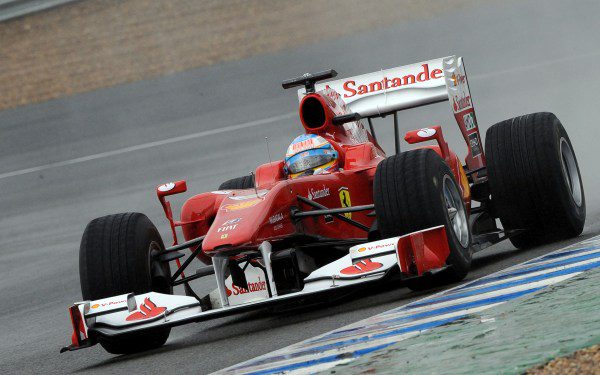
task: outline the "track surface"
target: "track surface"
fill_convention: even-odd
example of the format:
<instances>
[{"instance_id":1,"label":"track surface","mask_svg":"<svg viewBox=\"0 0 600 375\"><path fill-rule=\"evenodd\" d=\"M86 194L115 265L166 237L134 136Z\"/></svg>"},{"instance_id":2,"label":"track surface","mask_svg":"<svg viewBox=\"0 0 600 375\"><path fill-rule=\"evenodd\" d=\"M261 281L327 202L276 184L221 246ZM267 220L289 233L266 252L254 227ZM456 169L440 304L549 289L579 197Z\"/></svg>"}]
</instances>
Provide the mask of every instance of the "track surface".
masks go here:
<instances>
[{"instance_id":1,"label":"track surface","mask_svg":"<svg viewBox=\"0 0 600 375\"><path fill-rule=\"evenodd\" d=\"M69 341L67 305L80 297L77 254L80 237L87 222L96 216L125 211L139 211L148 214L168 240L165 221L154 195L155 184L185 177L192 193L216 188L223 180L244 174L268 159L263 137L268 136L272 155L283 155L288 142L300 132L299 121L289 113L296 111L296 92L281 92L280 80L308 71L336 68L342 77L453 54L465 56L481 129L515 115L544 110L555 111L569 132L582 168L588 208L585 236L600 232L600 200L594 195L600 186L597 143L600 138L598 92L600 73L598 69L600 24L596 20L600 5L597 1L507 1L449 13L441 17L413 22L278 53L197 70L0 113L0 191L2 195L0 226L0 370L53 373L76 372L211 372L403 304L423 295L402 289L376 290L331 305L311 308L296 313L270 314L259 312L174 329L165 348L135 356L111 357L99 347L59 356L58 348ZM477 256L469 280L564 246L575 240L520 252L505 243ZM464 150L458 130L453 128L447 103L401 113L402 131L438 123L446 126L445 134L453 148ZM385 149L392 150L391 126L380 121L377 131ZM199 289L206 292L214 286L211 280L196 283ZM174 199L174 208L184 199Z\"/></svg>"}]
</instances>

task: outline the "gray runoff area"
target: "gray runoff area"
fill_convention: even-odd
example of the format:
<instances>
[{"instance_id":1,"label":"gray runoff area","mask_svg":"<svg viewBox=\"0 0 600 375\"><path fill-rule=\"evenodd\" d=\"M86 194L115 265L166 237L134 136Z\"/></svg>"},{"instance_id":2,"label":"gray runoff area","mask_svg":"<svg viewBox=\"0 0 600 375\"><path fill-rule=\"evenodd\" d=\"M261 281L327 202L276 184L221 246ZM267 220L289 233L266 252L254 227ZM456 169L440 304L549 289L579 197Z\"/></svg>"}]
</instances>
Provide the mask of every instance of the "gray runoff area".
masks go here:
<instances>
[{"instance_id":1,"label":"gray runoff area","mask_svg":"<svg viewBox=\"0 0 600 375\"><path fill-rule=\"evenodd\" d=\"M0 370L8 372L54 373L77 372L152 373L211 372L356 321L427 295L395 286L368 291L336 303L277 314L262 311L176 328L165 347L146 353L120 357L109 355L100 347L59 355L57 350L71 340L66 306L81 298L78 271L78 245L86 223L97 216L126 211L145 212L159 228L166 242L170 242L167 227L153 189L159 183L186 178L190 193L215 189L223 180L243 175L268 159L264 137L268 135L271 155L283 155L288 144L300 131L299 120L290 114L297 110L296 92L282 91L279 81L305 72L335 68L343 77L453 54L464 55L481 130L512 116L539 111L554 111L562 121L571 137L580 164L587 198L588 216L583 238L600 232L600 213L598 160L600 71L594 68L600 56L598 13L600 2L534 1L507 1L458 10L447 14L235 62L226 63L31 106L0 112L0 189L3 209L0 218ZM523 252L506 242L476 256L469 280L568 245L576 239ZM448 103L444 103L400 113L402 131L440 123L452 148L462 153L465 147L451 116ZM393 150L392 127L384 120L375 122L385 150ZM193 284L202 293L215 287L211 278ZM27 173L7 173L47 165ZM172 206L179 207L185 197L176 197ZM179 136L174 142L159 142ZM186 140L187 135L205 132Z\"/></svg>"}]
</instances>

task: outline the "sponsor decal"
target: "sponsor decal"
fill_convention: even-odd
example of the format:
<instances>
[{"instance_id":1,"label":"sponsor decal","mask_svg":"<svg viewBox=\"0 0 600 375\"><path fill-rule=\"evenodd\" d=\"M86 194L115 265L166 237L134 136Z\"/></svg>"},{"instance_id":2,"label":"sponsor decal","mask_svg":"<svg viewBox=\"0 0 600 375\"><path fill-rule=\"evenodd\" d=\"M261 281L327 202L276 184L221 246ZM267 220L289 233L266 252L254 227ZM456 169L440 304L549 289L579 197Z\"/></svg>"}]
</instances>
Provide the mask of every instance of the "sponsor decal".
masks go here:
<instances>
[{"instance_id":1,"label":"sponsor decal","mask_svg":"<svg viewBox=\"0 0 600 375\"><path fill-rule=\"evenodd\" d=\"M417 133L418 136L422 138L427 138L432 136L436 134L436 130L431 128L421 128Z\"/></svg>"},{"instance_id":2,"label":"sponsor decal","mask_svg":"<svg viewBox=\"0 0 600 375\"><path fill-rule=\"evenodd\" d=\"M171 190L175 188L175 183L171 182L158 186L160 187L156 188L161 192L166 192Z\"/></svg>"},{"instance_id":3,"label":"sponsor decal","mask_svg":"<svg viewBox=\"0 0 600 375\"><path fill-rule=\"evenodd\" d=\"M375 253L370 256L375 256L379 251L384 250L395 250L396 242L389 242L387 243L374 243L370 245L366 244L356 249L352 248L350 249L350 253L351 257L354 257L367 256L360 253L364 253L366 254Z\"/></svg>"},{"instance_id":4,"label":"sponsor decal","mask_svg":"<svg viewBox=\"0 0 600 375\"><path fill-rule=\"evenodd\" d=\"M305 150L312 147L313 143L313 138L298 142L292 145L292 149L294 152L298 152L302 150Z\"/></svg>"},{"instance_id":5,"label":"sponsor decal","mask_svg":"<svg viewBox=\"0 0 600 375\"><path fill-rule=\"evenodd\" d=\"M344 110L346 109L345 104L341 98L340 94L335 90L333 89L328 85L326 85L325 90L322 91L324 95L332 100L333 108L336 108L337 104L338 105Z\"/></svg>"},{"instance_id":6,"label":"sponsor decal","mask_svg":"<svg viewBox=\"0 0 600 375\"><path fill-rule=\"evenodd\" d=\"M444 61L445 66L446 82L448 93L451 98L450 101L454 114L460 113L468 109L473 107L472 99L469 91L466 73L462 64L462 60L460 58L456 60ZM460 124L462 120L467 127L467 118L459 118L457 115L456 119ZM472 124L476 125L474 116L472 119L473 120Z\"/></svg>"},{"instance_id":7,"label":"sponsor decal","mask_svg":"<svg viewBox=\"0 0 600 375\"><path fill-rule=\"evenodd\" d=\"M143 320L158 316L166 311L166 307L159 307L154 304L149 298L145 298L144 302L140 305L139 310L134 312L128 316L127 315L126 321L134 321Z\"/></svg>"},{"instance_id":8,"label":"sponsor decal","mask_svg":"<svg viewBox=\"0 0 600 375\"><path fill-rule=\"evenodd\" d=\"M92 309L95 309L101 307L105 307L115 305L119 305L127 302L126 300L123 300L119 301L111 301L104 303L99 304L97 303L91 306Z\"/></svg>"},{"instance_id":9,"label":"sponsor decal","mask_svg":"<svg viewBox=\"0 0 600 375\"><path fill-rule=\"evenodd\" d=\"M342 187L338 190L341 206L342 207L351 207L351 199L349 191L347 187ZM344 213L344 216L349 219L353 218L352 217L352 213L350 212L346 212L348 213Z\"/></svg>"},{"instance_id":10,"label":"sponsor decal","mask_svg":"<svg viewBox=\"0 0 600 375\"><path fill-rule=\"evenodd\" d=\"M261 281L259 276L259 282L248 282L248 289L236 286L235 284L232 284L232 289L226 288L226 292L228 297L251 293L262 291L267 291L266 281Z\"/></svg>"},{"instance_id":11,"label":"sponsor decal","mask_svg":"<svg viewBox=\"0 0 600 375\"><path fill-rule=\"evenodd\" d=\"M467 131L473 130L476 126L476 125L473 112L469 112L463 116L463 122Z\"/></svg>"},{"instance_id":12,"label":"sponsor decal","mask_svg":"<svg viewBox=\"0 0 600 375\"><path fill-rule=\"evenodd\" d=\"M233 211L242 210L256 205L262 201L261 199L254 199L252 200L244 201L240 203L232 204L228 204L222 207L223 210L229 211Z\"/></svg>"},{"instance_id":13,"label":"sponsor decal","mask_svg":"<svg viewBox=\"0 0 600 375\"><path fill-rule=\"evenodd\" d=\"M233 224L235 225L228 225L220 227L217 230L218 233L223 232L225 232L236 229L237 225L238 224Z\"/></svg>"},{"instance_id":14,"label":"sponsor decal","mask_svg":"<svg viewBox=\"0 0 600 375\"><path fill-rule=\"evenodd\" d=\"M224 226L236 224L241 221L241 218L234 218L236 219L232 219L227 221L222 224L222 226Z\"/></svg>"},{"instance_id":15,"label":"sponsor decal","mask_svg":"<svg viewBox=\"0 0 600 375\"><path fill-rule=\"evenodd\" d=\"M366 246L363 251L368 250L375 250L387 248L395 248L396 244L396 242L391 242L389 243L380 244L374 245Z\"/></svg>"},{"instance_id":16,"label":"sponsor decal","mask_svg":"<svg viewBox=\"0 0 600 375\"><path fill-rule=\"evenodd\" d=\"M452 82L453 80L453 85L456 86L462 84L464 84L466 81L466 75L458 74L453 73L451 77Z\"/></svg>"},{"instance_id":17,"label":"sponsor decal","mask_svg":"<svg viewBox=\"0 0 600 375\"><path fill-rule=\"evenodd\" d=\"M310 188L308 192L307 197L309 200L313 200L322 198L326 197L330 195L330 191L329 188L323 185L322 189L315 190L311 188Z\"/></svg>"},{"instance_id":18,"label":"sponsor decal","mask_svg":"<svg viewBox=\"0 0 600 375\"><path fill-rule=\"evenodd\" d=\"M385 77L380 81L376 81L365 84L357 85L354 80L350 80L343 83L344 94L344 98L349 98L358 95L363 95L371 93L400 87L413 85L419 82L425 82L434 79L440 79L443 75L443 71L440 69L430 69L428 64L420 65L422 70L416 74L408 74L401 77Z\"/></svg>"},{"instance_id":19,"label":"sponsor decal","mask_svg":"<svg viewBox=\"0 0 600 375\"><path fill-rule=\"evenodd\" d=\"M233 191L229 190L220 190L216 191L211 191L212 194L223 195L227 195L231 193Z\"/></svg>"},{"instance_id":20,"label":"sponsor decal","mask_svg":"<svg viewBox=\"0 0 600 375\"><path fill-rule=\"evenodd\" d=\"M472 106L471 101L471 95L467 95L462 97L458 96L454 96L453 99L453 104L454 112L459 112L466 109L470 108Z\"/></svg>"},{"instance_id":21,"label":"sponsor decal","mask_svg":"<svg viewBox=\"0 0 600 375\"><path fill-rule=\"evenodd\" d=\"M262 190L257 193L249 195L237 196L230 196L227 198L238 201L243 201L257 198L261 198L265 196L268 192L267 190Z\"/></svg>"},{"instance_id":22,"label":"sponsor decal","mask_svg":"<svg viewBox=\"0 0 600 375\"><path fill-rule=\"evenodd\" d=\"M364 125L359 121L355 121L357 122L352 122L344 124L344 128L348 133L349 137L356 143L363 143L368 141L368 137L365 128L364 130Z\"/></svg>"},{"instance_id":23,"label":"sponsor decal","mask_svg":"<svg viewBox=\"0 0 600 375\"><path fill-rule=\"evenodd\" d=\"M230 275L225 281L225 286L230 305L237 305L253 301L261 300L269 297L267 281L265 273L261 268L246 264L246 266L241 265L245 275L248 288L243 288L234 284Z\"/></svg>"},{"instance_id":24,"label":"sponsor decal","mask_svg":"<svg viewBox=\"0 0 600 375\"><path fill-rule=\"evenodd\" d=\"M374 262L370 259L364 259L353 265L345 268L339 272L346 275L356 275L370 272L378 269L384 266L383 264L378 262Z\"/></svg>"},{"instance_id":25,"label":"sponsor decal","mask_svg":"<svg viewBox=\"0 0 600 375\"><path fill-rule=\"evenodd\" d=\"M220 238L220 239L224 239L228 238L228 234L222 234Z\"/></svg>"},{"instance_id":26,"label":"sponsor decal","mask_svg":"<svg viewBox=\"0 0 600 375\"><path fill-rule=\"evenodd\" d=\"M273 231L277 231L283 228L283 223L278 223L280 224L275 225L273 229L275 230Z\"/></svg>"},{"instance_id":27,"label":"sponsor decal","mask_svg":"<svg viewBox=\"0 0 600 375\"><path fill-rule=\"evenodd\" d=\"M283 213L279 213L274 215L269 218L269 222L270 224L274 224L278 222L283 220L284 218L284 217Z\"/></svg>"},{"instance_id":28,"label":"sponsor decal","mask_svg":"<svg viewBox=\"0 0 600 375\"><path fill-rule=\"evenodd\" d=\"M315 137L312 137L305 140L300 141L292 143L287 149L286 156L289 157L297 154L311 149L315 149L323 146L328 143L323 137L319 136Z\"/></svg>"},{"instance_id":29,"label":"sponsor decal","mask_svg":"<svg viewBox=\"0 0 600 375\"><path fill-rule=\"evenodd\" d=\"M219 233L234 230L237 228L237 223L242 220L240 219L242 218L237 218L229 220L228 220L222 224L222 226L217 229L218 234Z\"/></svg>"},{"instance_id":30,"label":"sponsor decal","mask_svg":"<svg viewBox=\"0 0 600 375\"><path fill-rule=\"evenodd\" d=\"M479 140L478 135L477 133L473 133L469 135L469 144L472 154L473 158L474 157L481 154L481 149Z\"/></svg>"}]
</instances>

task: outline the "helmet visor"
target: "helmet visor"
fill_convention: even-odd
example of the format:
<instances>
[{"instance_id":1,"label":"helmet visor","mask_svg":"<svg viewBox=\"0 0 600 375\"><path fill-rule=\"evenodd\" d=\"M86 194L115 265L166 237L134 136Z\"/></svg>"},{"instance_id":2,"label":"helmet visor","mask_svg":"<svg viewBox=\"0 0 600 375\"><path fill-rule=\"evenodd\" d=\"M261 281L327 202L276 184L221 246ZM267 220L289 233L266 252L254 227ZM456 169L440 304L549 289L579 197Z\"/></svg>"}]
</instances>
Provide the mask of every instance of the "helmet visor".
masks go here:
<instances>
[{"instance_id":1,"label":"helmet visor","mask_svg":"<svg viewBox=\"0 0 600 375\"><path fill-rule=\"evenodd\" d=\"M334 159L336 155L330 154L321 154L319 155L311 155L303 157L298 158L294 161L289 164L288 167L289 173L296 174L305 171L309 169L313 169L317 167L328 163Z\"/></svg>"}]
</instances>

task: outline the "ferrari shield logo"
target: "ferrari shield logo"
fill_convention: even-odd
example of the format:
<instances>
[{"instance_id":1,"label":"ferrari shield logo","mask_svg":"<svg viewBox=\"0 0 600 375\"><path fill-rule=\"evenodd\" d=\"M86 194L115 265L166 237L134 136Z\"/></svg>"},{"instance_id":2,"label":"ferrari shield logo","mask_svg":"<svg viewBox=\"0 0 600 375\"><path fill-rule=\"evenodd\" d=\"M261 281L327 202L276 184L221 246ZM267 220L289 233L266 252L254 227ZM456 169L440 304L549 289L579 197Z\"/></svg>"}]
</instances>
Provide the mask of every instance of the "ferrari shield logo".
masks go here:
<instances>
[{"instance_id":1,"label":"ferrari shield logo","mask_svg":"<svg viewBox=\"0 0 600 375\"><path fill-rule=\"evenodd\" d=\"M341 207L351 207L351 199L350 194L347 187L343 187L339 189L339 195L340 199ZM348 213L344 213L344 216L349 219L351 219L352 215L349 211Z\"/></svg>"}]
</instances>

